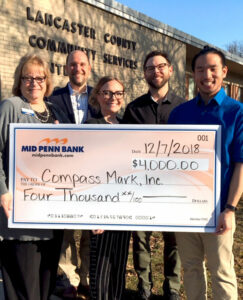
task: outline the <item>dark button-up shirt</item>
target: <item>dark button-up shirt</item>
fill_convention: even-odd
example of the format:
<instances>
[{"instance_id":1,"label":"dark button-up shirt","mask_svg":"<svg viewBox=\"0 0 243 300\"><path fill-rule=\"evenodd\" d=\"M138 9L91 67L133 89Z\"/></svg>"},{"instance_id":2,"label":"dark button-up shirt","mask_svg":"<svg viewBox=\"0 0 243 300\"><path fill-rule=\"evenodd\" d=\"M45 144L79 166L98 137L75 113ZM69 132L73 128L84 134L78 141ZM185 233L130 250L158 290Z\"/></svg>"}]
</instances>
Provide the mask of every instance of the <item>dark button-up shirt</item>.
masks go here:
<instances>
[{"instance_id":1,"label":"dark button-up shirt","mask_svg":"<svg viewBox=\"0 0 243 300\"><path fill-rule=\"evenodd\" d=\"M171 92L167 94L166 98L157 102L152 99L150 92L141 96L130 103L128 105L125 111L122 123L129 124L166 124L168 120L171 111L177 106L185 101L184 99L177 96Z\"/></svg>"}]
</instances>

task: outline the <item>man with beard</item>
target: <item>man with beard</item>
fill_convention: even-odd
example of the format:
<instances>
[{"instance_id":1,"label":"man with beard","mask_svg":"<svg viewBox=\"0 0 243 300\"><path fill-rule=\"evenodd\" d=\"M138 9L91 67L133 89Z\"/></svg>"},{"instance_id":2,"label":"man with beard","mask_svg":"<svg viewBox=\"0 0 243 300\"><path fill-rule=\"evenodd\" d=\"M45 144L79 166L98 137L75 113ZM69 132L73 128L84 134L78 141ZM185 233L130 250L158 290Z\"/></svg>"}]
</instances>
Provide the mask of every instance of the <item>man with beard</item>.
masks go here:
<instances>
[{"instance_id":1,"label":"man with beard","mask_svg":"<svg viewBox=\"0 0 243 300\"><path fill-rule=\"evenodd\" d=\"M143 67L145 80L147 81L149 89L148 93L141 96L133 101L127 106L123 119L123 123L130 124L166 124L168 120L170 112L177 106L186 101L169 91L169 80L173 72L173 67L167 54L159 51L152 51L146 56ZM146 300L151 298L152 281L151 266L151 252L149 243L151 232L145 232L139 231L133 233L133 252L134 266L138 276L139 281L138 285L139 295L140 299ZM164 244L164 275L165 279L163 285L164 299L175 300L179 299L180 279L180 262L174 232L163 232Z\"/></svg>"},{"instance_id":2,"label":"man with beard","mask_svg":"<svg viewBox=\"0 0 243 300\"><path fill-rule=\"evenodd\" d=\"M57 104L63 111L69 119L70 123L77 124L84 123L87 119L100 117L99 113L89 105L88 99L92 89L91 87L86 84L91 72L91 66L88 57L84 51L76 50L68 54L66 61L66 72L69 77L69 81L65 88L55 90L52 96L48 99L49 101ZM69 286L64 290L63 297L68 298L75 298L78 292L84 295L88 295L89 258L89 253L90 233L86 230L81 231L80 248L81 267L77 274L78 264L78 259L74 235L76 231L72 230L64 230L64 234L61 254L59 263L59 267L63 270L65 276L69 282Z\"/></svg>"}]
</instances>

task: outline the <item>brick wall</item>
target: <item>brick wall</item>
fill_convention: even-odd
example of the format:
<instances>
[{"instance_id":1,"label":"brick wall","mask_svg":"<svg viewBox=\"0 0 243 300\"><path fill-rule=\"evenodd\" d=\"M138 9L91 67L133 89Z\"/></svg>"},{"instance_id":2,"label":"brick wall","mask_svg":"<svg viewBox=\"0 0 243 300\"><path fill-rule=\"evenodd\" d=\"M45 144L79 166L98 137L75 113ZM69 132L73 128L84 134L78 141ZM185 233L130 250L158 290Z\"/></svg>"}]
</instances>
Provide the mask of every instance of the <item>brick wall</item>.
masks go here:
<instances>
[{"instance_id":1,"label":"brick wall","mask_svg":"<svg viewBox=\"0 0 243 300\"><path fill-rule=\"evenodd\" d=\"M54 86L64 86L69 79L63 74L66 56L66 52L74 46L87 49L92 65L92 75L88 84L94 85L98 78L105 75L115 75L123 81L127 90L126 103L147 91L147 87L143 77L142 65L145 56L150 50L160 49L169 53L174 66L174 74L171 80L171 88L180 95L184 97L185 83L185 66L186 48L183 43L108 12L80 1L74 0L67 1L63 0L1 0L0 29L0 55L1 59L0 74L0 93L1 99L11 96L11 91L14 71L21 56L29 52L37 52L43 55L50 64L53 74Z\"/></svg>"}]
</instances>

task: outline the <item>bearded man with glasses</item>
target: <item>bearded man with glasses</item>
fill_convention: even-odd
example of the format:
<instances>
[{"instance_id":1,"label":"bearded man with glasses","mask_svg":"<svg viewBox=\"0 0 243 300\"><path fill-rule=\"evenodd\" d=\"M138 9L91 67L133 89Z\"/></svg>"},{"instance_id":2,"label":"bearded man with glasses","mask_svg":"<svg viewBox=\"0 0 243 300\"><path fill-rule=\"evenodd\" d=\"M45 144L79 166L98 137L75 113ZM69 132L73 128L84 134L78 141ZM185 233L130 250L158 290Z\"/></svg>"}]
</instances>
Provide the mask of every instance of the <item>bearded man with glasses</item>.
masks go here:
<instances>
[{"instance_id":1,"label":"bearded man with glasses","mask_svg":"<svg viewBox=\"0 0 243 300\"><path fill-rule=\"evenodd\" d=\"M149 88L149 92L132 101L127 107L123 119L123 123L128 124L166 124L168 120L171 111L177 106L186 101L169 90L169 80L173 73L173 67L167 54L160 51L152 51L146 56L143 67L144 71L144 76ZM139 299L144 300L151 299L152 293L152 282L151 259L150 240L151 232L138 231L133 233L133 252L134 266L138 276L139 281L138 285L139 295ZM164 275L165 279L163 284L164 300L179 300L180 278L180 262L174 232L163 232L164 244Z\"/></svg>"}]
</instances>

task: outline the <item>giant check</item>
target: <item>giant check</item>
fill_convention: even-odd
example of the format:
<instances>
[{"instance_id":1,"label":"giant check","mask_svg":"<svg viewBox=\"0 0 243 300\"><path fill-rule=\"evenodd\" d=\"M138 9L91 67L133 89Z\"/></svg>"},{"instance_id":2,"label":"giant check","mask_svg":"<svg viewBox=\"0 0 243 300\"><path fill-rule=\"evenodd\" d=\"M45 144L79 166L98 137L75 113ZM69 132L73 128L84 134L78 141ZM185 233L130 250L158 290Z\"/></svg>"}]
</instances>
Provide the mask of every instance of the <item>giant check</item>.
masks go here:
<instances>
[{"instance_id":1,"label":"giant check","mask_svg":"<svg viewBox=\"0 0 243 300\"><path fill-rule=\"evenodd\" d=\"M53 125L11 124L10 131L10 189L13 194L13 212L9 222L9 227L40 228L62 228L132 230L184 231L213 232L215 229L219 212L220 184L220 154L221 132L220 126L162 125L152 126L132 125Z\"/></svg>"}]
</instances>

